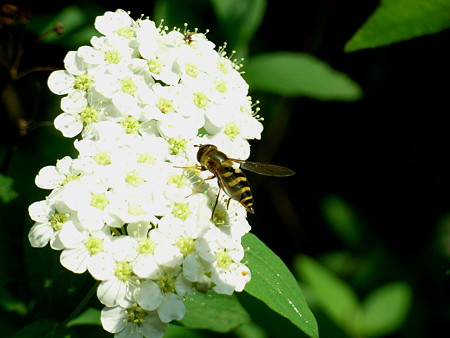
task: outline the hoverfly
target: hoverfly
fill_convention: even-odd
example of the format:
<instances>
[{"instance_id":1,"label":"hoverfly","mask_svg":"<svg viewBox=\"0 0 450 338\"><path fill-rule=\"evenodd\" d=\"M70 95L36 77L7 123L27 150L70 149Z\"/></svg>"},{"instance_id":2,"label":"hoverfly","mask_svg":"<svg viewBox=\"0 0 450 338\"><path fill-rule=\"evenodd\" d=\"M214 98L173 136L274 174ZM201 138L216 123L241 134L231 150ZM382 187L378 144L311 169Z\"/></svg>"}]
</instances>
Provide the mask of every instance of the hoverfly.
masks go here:
<instances>
[{"instance_id":1,"label":"hoverfly","mask_svg":"<svg viewBox=\"0 0 450 338\"><path fill-rule=\"evenodd\" d=\"M195 192L204 181L218 177L219 192L212 211L213 215L218 202L220 190L224 190L229 197L237 201L250 213L254 214L253 203L254 205L253 195L251 191L250 186L244 173L239 169L232 166L234 162L239 163L241 168L247 170L263 175L281 177L295 175L294 171L288 168L276 165L230 158L218 149L215 145L207 144L203 145L195 145L200 148L197 153L197 159L200 165L197 169L205 171L208 170L214 175L204 179L194 191Z\"/></svg>"}]
</instances>

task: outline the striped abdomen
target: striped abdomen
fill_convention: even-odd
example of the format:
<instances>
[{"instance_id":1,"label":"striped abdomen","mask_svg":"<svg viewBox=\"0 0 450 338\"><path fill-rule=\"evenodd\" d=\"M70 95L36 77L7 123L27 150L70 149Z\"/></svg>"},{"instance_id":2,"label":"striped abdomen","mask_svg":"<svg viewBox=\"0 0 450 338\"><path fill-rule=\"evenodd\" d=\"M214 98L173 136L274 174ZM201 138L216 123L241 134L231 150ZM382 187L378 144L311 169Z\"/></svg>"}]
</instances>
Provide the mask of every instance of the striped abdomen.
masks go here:
<instances>
[{"instance_id":1,"label":"striped abdomen","mask_svg":"<svg viewBox=\"0 0 450 338\"><path fill-rule=\"evenodd\" d=\"M225 191L232 199L236 200L244 206L247 211L253 214L254 213L253 206L254 202L252 193L249 184L245 175L240 169L233 167L233 161L229 160L226 160L221 163L221 166L215 168L219 181L220 185Z\"/></svg>"}]
</instances>

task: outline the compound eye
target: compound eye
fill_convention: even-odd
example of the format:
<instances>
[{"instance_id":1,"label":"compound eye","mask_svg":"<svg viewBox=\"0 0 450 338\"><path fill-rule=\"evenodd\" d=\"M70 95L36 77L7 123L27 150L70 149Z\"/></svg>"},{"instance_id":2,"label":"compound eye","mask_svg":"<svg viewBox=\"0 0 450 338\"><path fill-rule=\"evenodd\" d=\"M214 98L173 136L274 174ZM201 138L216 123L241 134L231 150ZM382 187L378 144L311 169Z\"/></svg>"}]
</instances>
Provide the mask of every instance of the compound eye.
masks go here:
<instances>
[{"instance_id":1,"label":"compound eye","mask_svg":"<svg viewBox=\"0 0 450 338\"><path fill-rule=\"evenodd\" d=\"M206 153L212 149L216 147L214 145L207 144L205 145L198 145L199 149L197 153L197 159L200 164L202 162L201 159L205 153Z\"/></svg>"}]
</instances>

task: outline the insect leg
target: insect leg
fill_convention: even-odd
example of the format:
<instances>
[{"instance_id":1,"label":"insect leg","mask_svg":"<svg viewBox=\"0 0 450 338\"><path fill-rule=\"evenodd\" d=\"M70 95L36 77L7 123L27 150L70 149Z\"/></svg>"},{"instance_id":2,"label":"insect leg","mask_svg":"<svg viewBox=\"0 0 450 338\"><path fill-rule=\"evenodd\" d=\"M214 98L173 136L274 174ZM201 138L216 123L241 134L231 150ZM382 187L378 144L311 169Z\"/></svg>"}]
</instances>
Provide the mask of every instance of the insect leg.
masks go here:
<instances>
[{"instance_id":1,"label":"insect leg","mask_svg":"<svg viewBox=\"0 0 450 338\"><path fill-rule=\"evenodd\" d=\"M216 177L214 174L213 176L212 176L202 179L200 183L196 186L192 192L192 193L185 197L187 198L191 196L197 192L197 191L206 180L208 180L212 179Z\"/></svg>"},{"instance_id":2,"label":"insect leg","mask_svg":"<svg viewBox=\"0 0 450 338\"><path fill-rule=\"evenodd\" d=\"M193 169L203 171L208 170L202 166L173 166L174 168L185 169ZM195 188L192 193L185 197L186 198L190 197L191 196L197 192L197 191L204 182L205 181L211 179L215 177L215 175L212 176L201 180L201 181Z\"/></svg>"},{"instance_id":3,"label":"insect leg","mask_svg":"<svg viewBox=\"0 0 450 338\"><path fill-rule=\"evenodd\" d=\"M217 207L218 202L220 194L221 188L220 186L219 189L214 205L212 210L211 219L213 219L216 207Z\"/></svg>"},{"instance_id":4,"label":"insect leg","mask_svg":"<svg viewBox=\"0 0 450 338\"><path fill-rule=\"evenodd\" d=\"M199 166L190 166L186 167L182 166L173 166L174 168L185 169L193 169L203 171L208 170L204 168L205 167Z\"/></svg>"}]
</instances>

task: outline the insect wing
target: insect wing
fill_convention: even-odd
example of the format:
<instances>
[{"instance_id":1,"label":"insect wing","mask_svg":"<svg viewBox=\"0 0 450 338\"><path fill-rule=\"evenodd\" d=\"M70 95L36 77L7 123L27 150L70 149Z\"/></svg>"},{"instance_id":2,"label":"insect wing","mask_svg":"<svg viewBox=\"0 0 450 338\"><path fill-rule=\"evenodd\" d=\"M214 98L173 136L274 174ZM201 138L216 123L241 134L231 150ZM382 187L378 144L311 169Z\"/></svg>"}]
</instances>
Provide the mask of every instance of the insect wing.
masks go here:
<instances>
[{"instance_id":1,"label":"insect wing","mask_svg":"<svg viewBox=\"0 0 450 338\"><path fill-rule=\"evenodd\" d=\"M241 164L242 169L254 172L258 174L269 176L275 176L279 177L290 176L294 175L296 173L294 171L286 167L265 163L248 161L244 160L233 159L231 160Z\"/></svg>"},{"instance_id":2,"label":"insect wing","mask_svg":"<svg viewBox=\"0 0 450 338\"><path fill-rule=\"evenodd\" d=\"M218 183L219 189L225 189L226 191L226 182L224 182L224 180L222 176L215 171L213 171L213 172L217 179Z\"/></svg>"}]
</instances>

